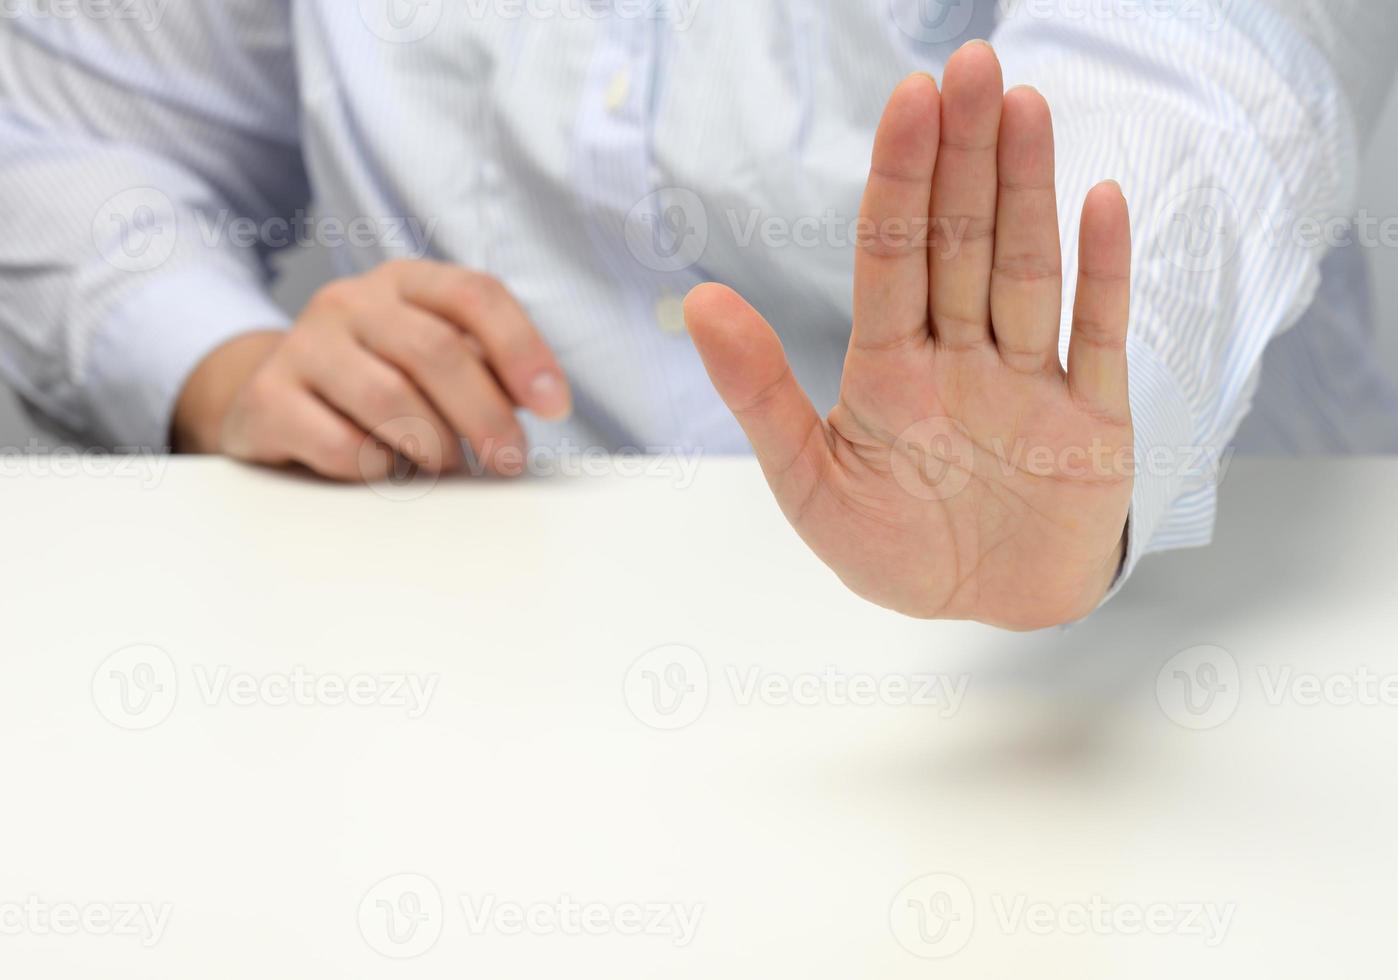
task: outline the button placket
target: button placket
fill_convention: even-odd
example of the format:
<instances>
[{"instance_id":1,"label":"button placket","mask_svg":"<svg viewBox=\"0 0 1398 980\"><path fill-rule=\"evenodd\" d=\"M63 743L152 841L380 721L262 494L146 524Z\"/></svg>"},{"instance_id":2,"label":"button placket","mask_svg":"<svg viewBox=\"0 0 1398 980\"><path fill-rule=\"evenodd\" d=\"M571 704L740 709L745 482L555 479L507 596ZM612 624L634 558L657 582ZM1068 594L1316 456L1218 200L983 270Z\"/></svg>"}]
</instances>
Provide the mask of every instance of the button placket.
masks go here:
<instances>
[{"instance_id":1,"label":"button placket","mask_svg":"<svg viewBox=\"0 0 1398 980\"><path fill-rule=\"evenodd\" d=\"M610 16L598 18L595 54L581 102L575 158L579 192L588 201L594 239L601 257L618 281L632 328L643 332L636 340L659 381L655 394L671 408L673 424L663 427L688 439L699 402L714 396L691 344L684 340L683 296L703 279L695 267L707 237L707 219L693 191L661 187L652 156L652 107L663 20L613 9Z\"/></svg>"}]
</instances>

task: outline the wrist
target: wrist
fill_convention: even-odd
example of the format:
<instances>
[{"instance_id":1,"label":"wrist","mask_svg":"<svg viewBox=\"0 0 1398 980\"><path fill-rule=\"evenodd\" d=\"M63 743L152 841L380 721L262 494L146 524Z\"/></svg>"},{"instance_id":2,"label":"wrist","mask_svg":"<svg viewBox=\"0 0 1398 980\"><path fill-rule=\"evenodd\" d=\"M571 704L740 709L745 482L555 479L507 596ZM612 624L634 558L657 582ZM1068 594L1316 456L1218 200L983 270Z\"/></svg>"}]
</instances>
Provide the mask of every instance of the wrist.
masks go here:
<instances>
[{"instance_id":1,"label":"wrist","mask_svg":"<svg viewBox=\"0 0 1398 980\"><path fill-rule=\"evenodd\" d=\"M207 454L220 452L223 421L232 402L239 391L286 335L279 329L242 334L222 344L200 361L186 380L177 400L171 426L171 445L176 453Z\"/></svg>"},{"instance_id":2,"label":"wrist","mask_svg":"<svg viewBox=\"0 0 1398 980\"><path fill-rule=\"evenodd\" d=\"M1062 617L1062 626L1085 618L1095 612L1112 592L1124 572L1129 545L1130 526L1128 521L1124 523L1122 532L1112 550L1088 577L1079 599L1070 612Z\"/></svg>"},{"instance_id":3,"label":"wrist","mask_svg":"<svg viewBox=\"0 0 1398 980\"><path fill-rule=\"evenodd\" d=\"M1092 609L1096 609L1112 591L1124 572L1129 545L1130 524L1128 519L1111 554L1102 567L1102 573L1093 591L1094 597Z\"/></svg>"}]
</instances>

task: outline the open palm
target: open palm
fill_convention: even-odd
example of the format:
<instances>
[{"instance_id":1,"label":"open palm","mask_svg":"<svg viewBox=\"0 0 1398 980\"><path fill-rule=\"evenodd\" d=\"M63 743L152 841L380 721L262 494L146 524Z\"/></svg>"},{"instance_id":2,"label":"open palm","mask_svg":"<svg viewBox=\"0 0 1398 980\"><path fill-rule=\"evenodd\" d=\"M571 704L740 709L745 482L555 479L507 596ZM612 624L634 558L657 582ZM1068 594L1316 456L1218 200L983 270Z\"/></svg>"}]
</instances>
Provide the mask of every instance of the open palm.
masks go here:
<instances>
[{"instance_id":1,"label":"open palm","mask_svg":"<svg viewBox=\"0 0 1398 980\"><path fill-rule=\"evenodd\" d=\"M973 42L950 59L941 92L925 74L909 78L893 93L879 127L863 206L854 284L854 321L839 403L823 421L796 382L776 334L754 309L726 286L702 285L685 302L688 325L717 389L745 429L782 510L805 541L854 591L882 605L921 617L972 619L1013 628L1036 628L1078 619L1095 608L1118 570L1131 491L1131 429L1125 348L1129 302L1130 234L1126 203L1115 183L1098 185L1085 201L1080 232L1080 263L1067 371L1059 362L1062 272L1054 178L1052 123L1046 101L1030 88L1004 93L1000 66L989 46Z\"/></svg>"}]
</instances>

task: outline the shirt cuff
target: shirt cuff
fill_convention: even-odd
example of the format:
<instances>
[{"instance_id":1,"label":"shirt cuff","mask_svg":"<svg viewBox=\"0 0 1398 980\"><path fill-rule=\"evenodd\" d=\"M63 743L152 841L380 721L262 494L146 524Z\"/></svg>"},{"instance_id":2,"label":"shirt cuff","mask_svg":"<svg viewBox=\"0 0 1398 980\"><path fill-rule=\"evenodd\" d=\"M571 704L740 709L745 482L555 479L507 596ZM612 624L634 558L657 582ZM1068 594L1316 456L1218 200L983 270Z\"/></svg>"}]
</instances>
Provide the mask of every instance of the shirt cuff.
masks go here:
<instances>
[{"instance_id":1,"label":"shirt cuff","mask_svg":"<svg viewBox=\"0 0 1398 980\"><path fill-rule=\"evenodd\" d=\"M1121 571L1104 601L1114 597L1144 557L1158 551L1207 545L1211 541L1216 511L1218 474L1223 449L1196 445L1192 415L1181 388L1170 369L1149 346L1130 338L1127 343L1130 397L1135 434L1133 492L1127 524L1127 548Z\"/></svg>"},{"instance_id":2,"label":"shirt cuff","mask_svg":"<svg viewBox=\"0 0 1398 980\"><path fill-rule=\"evenodd\" d=\"M122 300L95 336L87 356L88 376L86 387L99 435L109 446L129 450L168 451L173 408L189 375L208 354L234 337L251 331L285 328L290 318L260 288L243 279L200 268L162 277Z\"/></svg>"}]
</instances>

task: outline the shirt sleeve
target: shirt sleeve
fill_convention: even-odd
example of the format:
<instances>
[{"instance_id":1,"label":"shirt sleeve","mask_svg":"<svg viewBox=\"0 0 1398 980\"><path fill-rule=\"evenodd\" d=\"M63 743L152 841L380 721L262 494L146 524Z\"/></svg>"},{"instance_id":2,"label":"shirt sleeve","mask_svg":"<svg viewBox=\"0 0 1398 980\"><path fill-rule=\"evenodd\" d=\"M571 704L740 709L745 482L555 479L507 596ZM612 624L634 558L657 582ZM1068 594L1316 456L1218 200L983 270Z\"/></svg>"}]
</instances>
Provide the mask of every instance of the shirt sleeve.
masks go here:
<instances>
[{"instance_id":1,"label":"shirt sleeve","mask_svg":"<svg viewBox=\"0 0 1398 980\"><path fill-rule=\"evenodd\" d=\"M286 316L267 295L269 243L280 244L310 195L299 150L295 71L286 3L261 0L183 0L169 4L113 5L105 16L64 14L51 4L29 5L0 21L0 208L6 232L0 239L0 372L35 409L106 446L165 448L175 399L189 373L208 352L238 333L286 325Z\"/></svg>"},{"instance_id":2,"label":"shirt sleeve","mask_svg":"<svg viewBox=\"0 0 1398 980\"><path fill-rule=\"evenodd\" d=\"M1044 93L1054 113L1065 268L1064 359L1077 271L1078 221L1085 194L1099 180L1114 178L1122 184L1133 218L1133 290L1128 348L1131 402L1136 433L1127 555L1118 587L1151 552L1205 544L1212 538L1218 478L1234 433L1249 409L1266 344L1300 319L1315 297L1327 235L1315 233L1351 214L1361 144L1387 93L1398 35L1398 4L1352 0L1102 0L1086 5L1049 0L1010 0L994 37L1009 83L1032 83Z\"/></svg>"}]
</instances>

